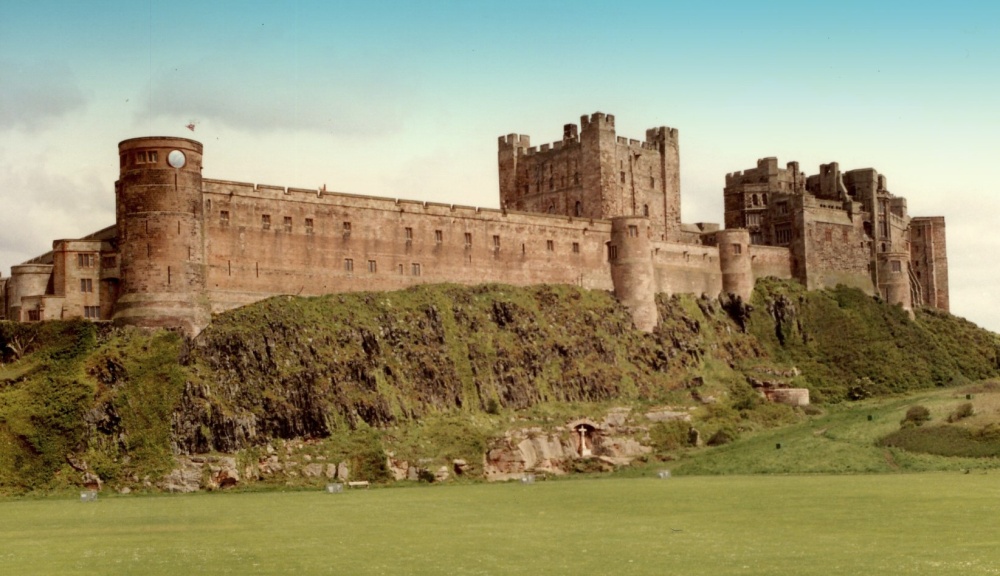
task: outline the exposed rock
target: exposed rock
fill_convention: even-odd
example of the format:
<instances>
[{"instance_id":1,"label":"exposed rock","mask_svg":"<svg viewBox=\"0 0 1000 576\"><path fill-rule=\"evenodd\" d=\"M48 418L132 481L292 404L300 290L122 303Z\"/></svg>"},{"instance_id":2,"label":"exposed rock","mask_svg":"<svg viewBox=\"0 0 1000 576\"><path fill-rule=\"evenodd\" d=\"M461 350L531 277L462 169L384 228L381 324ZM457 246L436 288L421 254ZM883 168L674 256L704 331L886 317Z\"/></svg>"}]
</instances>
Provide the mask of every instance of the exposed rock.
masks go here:
<instances>
[{"instance_id":1,"label":"exposed rock","mask_svg":"<svg viewBox=\"0 0 1000 576\"><path fill-rule=\"evenodd\" d=\"M434 480L437 482L442 482L448 480L450 474L449 470L447 466L441 466L434 475Z\"/></svg>"},{"instance_id":2,"label":"exposed rock","mask_svg":"<svg viewBox=\"0 0 1000 576\"><path fill-rule=\"evenodd\" d=\"M674 420L691 421L691 417L690 413L686 412L677 411L669 409L658 409L649 411L645 415L646 418L654 422L664 422Z\"/></svg>"},{"instance_id":3,"label":"exposed rock","mask_svg":"<svg viewBox=\"0 0 1000 576\"><path fill-rule=\"evenodd\" d=\"M349 481L350 475L350 471L348 467L347 462L340 462L337 467L337 479L344 481Z\"/></svg>"},{"instance_id":4,"label":"exposed rock","mask_svg":"<svg viewBox=\"0 0 1000 576\"><path fill-rule=\"evenodd\" d=\"M310 463L303 466L302 471L302 476L308 478L316 478L320 477L324 475L324 465L317 463Z\"/></svg>"}]
</instances>

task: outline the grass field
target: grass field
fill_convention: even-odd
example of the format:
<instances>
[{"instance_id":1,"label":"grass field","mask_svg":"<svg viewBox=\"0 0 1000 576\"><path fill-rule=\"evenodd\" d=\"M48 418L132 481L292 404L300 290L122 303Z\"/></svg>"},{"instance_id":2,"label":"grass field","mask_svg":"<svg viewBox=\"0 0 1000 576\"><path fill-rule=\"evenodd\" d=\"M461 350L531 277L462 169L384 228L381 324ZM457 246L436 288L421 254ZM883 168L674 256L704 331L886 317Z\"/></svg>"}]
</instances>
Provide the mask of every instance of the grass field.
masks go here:
<instances>
[{"instance_id":1,"label":"grass field","mask_svg":"<svg viewBox=\"0 0 1000 576\"><path fill-rule=\"evenodd\" d=\"M495 485L478 484L362 490L333 495L315 492L219 493L184 496L104 497L90 504L67 498L0 500L0 574L216 574L741 574L794 575L871 574L1000 574L1000 549L996 544L996 524L1000 511L1000 475L972 472L883 475L747 476L588 479Z\"/></svg>"}]
</instances>

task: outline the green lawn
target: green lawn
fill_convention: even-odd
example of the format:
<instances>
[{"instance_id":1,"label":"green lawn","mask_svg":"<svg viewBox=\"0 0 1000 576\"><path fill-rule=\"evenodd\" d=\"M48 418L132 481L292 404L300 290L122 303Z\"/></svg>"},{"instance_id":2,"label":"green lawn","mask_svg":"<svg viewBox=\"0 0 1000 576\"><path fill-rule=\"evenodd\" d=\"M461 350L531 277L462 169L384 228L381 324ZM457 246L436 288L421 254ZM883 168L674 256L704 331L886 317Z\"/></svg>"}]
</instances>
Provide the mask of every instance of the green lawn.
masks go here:
<instances>
[{"instance_id":1,"label":"green lawn","mask_svg":"<svg viewBox=\"0 0 1000 576\"><path fill-rule=\"evenodd\" d=\"M363 490L334 495L317 492L261 493L218 493L187 496L103 497L93 504L59 498L0 500L0 574L658 574L817 574L1000 574L996 529L1000 508L1000 474L972 473L818 476L745 476L585 479L521 484L433 486Z\"/></svg>"}]
</instances>

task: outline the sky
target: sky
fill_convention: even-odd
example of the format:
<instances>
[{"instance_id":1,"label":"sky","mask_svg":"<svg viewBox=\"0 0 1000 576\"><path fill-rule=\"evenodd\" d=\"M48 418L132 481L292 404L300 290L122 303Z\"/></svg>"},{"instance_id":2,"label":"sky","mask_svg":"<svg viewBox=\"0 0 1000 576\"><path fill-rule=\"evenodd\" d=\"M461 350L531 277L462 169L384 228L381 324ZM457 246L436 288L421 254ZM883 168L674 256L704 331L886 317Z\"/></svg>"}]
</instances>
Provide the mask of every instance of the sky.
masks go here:
<instances>
[{"instance_id":1,"label":"sky","mask_svg":"<svg viewBox=\"0 0 1000 576\"><path fill-rule=\"evenodd\" d=\"M46 1L0 0L0 273L51 248L52 239L78 237L113 224L118 141L154 135L191 137L205 144L204 177L488 207L498 207L497 136L510 133L528 134L534 146L561 139L563 126L596 111L615 114L618 135L642 140L648 127L671 126L680 130L682 217L685 222L722 222L724 174L756 166L756 159L775 155L781 164L794 160L810 175L823 163L838 161L842 170L871 167L886 175L890 192L907 198L911 216L946 216L952 313L1000 332L1000 311L994 289L1000 282L1000 231L995 227L1000 201L991 172L1000 156L1000 3L956 1L935 3L839 1L835 3L688 1L360 1Z\"/></svg>"}]
</instances>

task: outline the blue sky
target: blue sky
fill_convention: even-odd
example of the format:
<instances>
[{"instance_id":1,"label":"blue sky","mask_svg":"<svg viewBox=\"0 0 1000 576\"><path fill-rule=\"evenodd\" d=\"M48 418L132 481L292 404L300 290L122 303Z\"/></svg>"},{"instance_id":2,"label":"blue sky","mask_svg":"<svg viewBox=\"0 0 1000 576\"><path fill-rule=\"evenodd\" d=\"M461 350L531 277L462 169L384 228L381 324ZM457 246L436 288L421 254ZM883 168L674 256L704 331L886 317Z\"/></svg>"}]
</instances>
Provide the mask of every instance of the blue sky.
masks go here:
<instances>
[{"instance_id":1,"label":"blue sky","mask_svg":"<svg viewBox=\"0 0 1000 576\"><path fill-rule=\"evenodd\" d=\"M993 296L1000 274L990 255L1000 253L1000 194L993 191L993 168L1000 157L1000 5L985 2L901 3L836 2L820 6L795 2L335 2L32 2L0 0L0 271L47 250L53 238L79 236L113 223L118 141L147 134L189 136L204 142L206 177L408 198L487 206L497 206L496 137L511 132L529 134L536 145L561 138L561 126L595 110L616 114L619 135L642 139L646 128L665 125L680 129L683 220L721 222L724 173L752 167L761 156L797 161L810 174L823 162L838 161L843 169L874 167L887 176L891 192L907 197L912 215L944 215L948 222L952 312L1000 332L1000 310Z\"/></svg>"}]
</instances>

